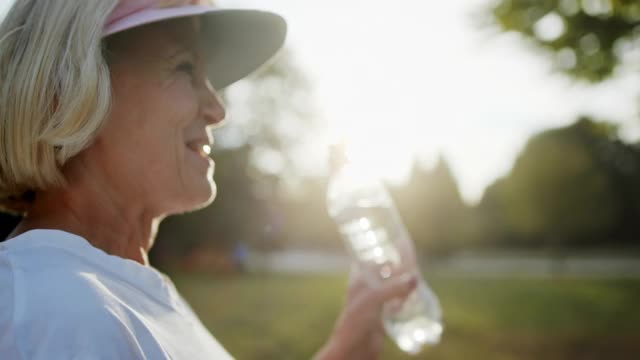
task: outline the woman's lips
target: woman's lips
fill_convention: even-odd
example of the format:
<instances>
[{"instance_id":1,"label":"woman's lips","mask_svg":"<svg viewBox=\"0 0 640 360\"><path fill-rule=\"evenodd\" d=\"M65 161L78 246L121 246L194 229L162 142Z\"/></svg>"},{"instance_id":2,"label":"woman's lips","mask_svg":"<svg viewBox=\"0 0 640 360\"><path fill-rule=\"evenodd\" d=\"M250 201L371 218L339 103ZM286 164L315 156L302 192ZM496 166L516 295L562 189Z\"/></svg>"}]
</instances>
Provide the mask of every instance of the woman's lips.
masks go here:
<instances>
[{"instance_id":1,"label":"woman's lips","mask_svg":"<svg viewBox=\"0 0 640 360\"><path fill-rule=\"evenodd\" d=\"M186 145L189 149L197 153L203 157L208 157L211 152L211 148L212 144L211 145L208 139L198 138L200 139L195 139L187 142Z\"/></svg>"},{"instance_id":2,"label":"woman's lips","mask_svg":"<svg viewBox=\"0 0 640 360\"><path fill-rule=\"evenodd\" d=\"M187 143L186 146L189 151L195 155L204 163L208 166L213 163L212 159L209 156L211 150L211 146L208 141L202 140L194 140Z\"/></svg>"}]
</instances>

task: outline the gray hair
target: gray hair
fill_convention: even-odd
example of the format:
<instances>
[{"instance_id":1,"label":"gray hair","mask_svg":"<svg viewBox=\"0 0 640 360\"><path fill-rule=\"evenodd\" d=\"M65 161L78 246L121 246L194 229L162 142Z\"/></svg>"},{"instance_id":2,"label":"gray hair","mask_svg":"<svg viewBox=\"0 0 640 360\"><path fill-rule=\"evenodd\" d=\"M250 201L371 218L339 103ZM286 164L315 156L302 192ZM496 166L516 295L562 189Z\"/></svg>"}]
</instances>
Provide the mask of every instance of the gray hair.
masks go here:
<instances>
[{"instance_id":1,"label":"gray hair","mask_svg":"<svg viewBox=\"0 0 640 360\"><path fill-rule=\"evenodd\" d=\"M105 20L117 4L117 0L16 0L0 26L0 208L17 212L25 212L29 204L29 193L65 184L61 169L66 161L80 152L92 141L108 115L111 101L111 86L109 69L103 53L102 33Z\"/></svg>"}]
</instances>

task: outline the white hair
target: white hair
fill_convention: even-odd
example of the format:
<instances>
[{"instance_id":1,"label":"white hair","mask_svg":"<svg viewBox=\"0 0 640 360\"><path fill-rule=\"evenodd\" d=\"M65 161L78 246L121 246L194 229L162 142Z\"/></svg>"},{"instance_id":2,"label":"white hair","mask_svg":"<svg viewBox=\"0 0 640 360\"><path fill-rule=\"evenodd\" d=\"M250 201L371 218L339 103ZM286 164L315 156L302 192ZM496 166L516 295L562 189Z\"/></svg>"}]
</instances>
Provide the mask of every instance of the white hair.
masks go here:
<instances>
[{"instance_id":1,"label":"white hair","mask_svg":"<svg viewBox=\"0 0 640 360\"><path fill-rule=\"evenodd\" d=\"M117 4L117 0L16 0L0 26L0 207L18 212L25 212L29 203L28 194L55 186L63 185L65 180L60 169L65 162L85 148L93 139L107 117L111 100L111 89L109 68L105 59L102 38L103 27L107 17Z\"/></svg>"}]
</instances>

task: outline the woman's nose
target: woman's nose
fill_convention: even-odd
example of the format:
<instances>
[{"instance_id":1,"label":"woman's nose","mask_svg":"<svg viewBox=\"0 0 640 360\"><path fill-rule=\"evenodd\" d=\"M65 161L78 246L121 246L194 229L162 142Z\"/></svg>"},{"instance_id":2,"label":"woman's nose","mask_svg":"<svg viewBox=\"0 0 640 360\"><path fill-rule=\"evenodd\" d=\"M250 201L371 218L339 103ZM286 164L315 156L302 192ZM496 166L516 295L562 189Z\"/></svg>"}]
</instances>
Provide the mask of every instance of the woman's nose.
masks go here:
<instances>
[{"instance_id":1,"label":"woman's nose","mask_svg":"<svg viewBox=\"0 0 640 360\"><path fill-rule=\"evenodd\" d=\"M226 117L226 111L222 100L214 88L208 80L204 84L202 92L202 106L203 116L208 126L220 124Z\"/></svg>"}]
</instances>

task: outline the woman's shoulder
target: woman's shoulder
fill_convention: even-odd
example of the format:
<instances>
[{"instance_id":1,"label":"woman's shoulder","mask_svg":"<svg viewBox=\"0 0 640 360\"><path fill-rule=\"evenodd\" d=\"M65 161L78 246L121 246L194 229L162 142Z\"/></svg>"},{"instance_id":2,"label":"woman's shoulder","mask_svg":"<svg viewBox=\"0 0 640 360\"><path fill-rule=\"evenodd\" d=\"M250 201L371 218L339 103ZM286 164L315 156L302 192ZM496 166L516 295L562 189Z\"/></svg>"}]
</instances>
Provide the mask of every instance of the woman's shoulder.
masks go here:
<instances>
[{"instance_id":1,"label":"woman's shoulder","mask_svg":"<svg viewBox=\"0 0 640 360\"><path fill-rule=\"evenodd\" d=\"M0 244L0 288L11 294L11 299L3 297L5 304L11 300L15 323L28 322L35 318L52 320L58 317L68 322L81 321L93 321L92 317L101 314L99 310L104 309L103 299L100 295L100 285L96 280L96 268L73 253L66 250L64 246L51 245L59 240L55 238L56 234L38 233L34 234L24 234Z\"/></svg>"},{"instance_id":2,"label":"woman's shoulder","mask_svg":"<svg viewBox=\"0 0 640 360\"><path fill-rule=\"evenodd\" d=\"M102 269L76 252L81 244L68 244L77 240L58 231L40 230L25 233L0 244L0 287L4 290L11 289L13 301L14 322L25 324L45 318L49 323L58 320L77 325L88 322L95 322L105 315L105 286L100 279L104 278Z\"/></svg>"},{"instance_id":3,"label":"woman's shoulder","mask_svg":"<svg viewBox=\"0 0 640 360\"><path fill-rule=\"evenodd\" d=\"M75 287L84 288L87 283L86 274L94 272L95 265L87 261L79 252L82 246L79 240L73 238L72 234L54 230L37 230L27 232L0 244L0 261L5 265L0 268L0 272L4 273L5 280L11 273L11 281L18 290L29 291L48 291L56 289L66 293L73 291Z\"/></svg>"},{"instance_id":4,"label":"woman's shoulder","mask_svg":"<svg viewBox=\"0 0 640 360\"><path fill-rule=\"evenodd\" d=\"M125 331L127 319L122 314L122 306L111 296L100 270L72 251L68 251L62 244L44 246L43 241L55 242L57 234L48 234L44 232L11 239L0 245L0 288L2 292L0 299L0 354L9 351L19 351L25 358L47 358L45 353L38 355L30 344L39 344L38 349L47 349L49 354L67 351L60 354L81 354L85 351L114 358L139 356L134 335ZM107 342L111 348L101 349Z\"/></svg>"}]
</instances>

